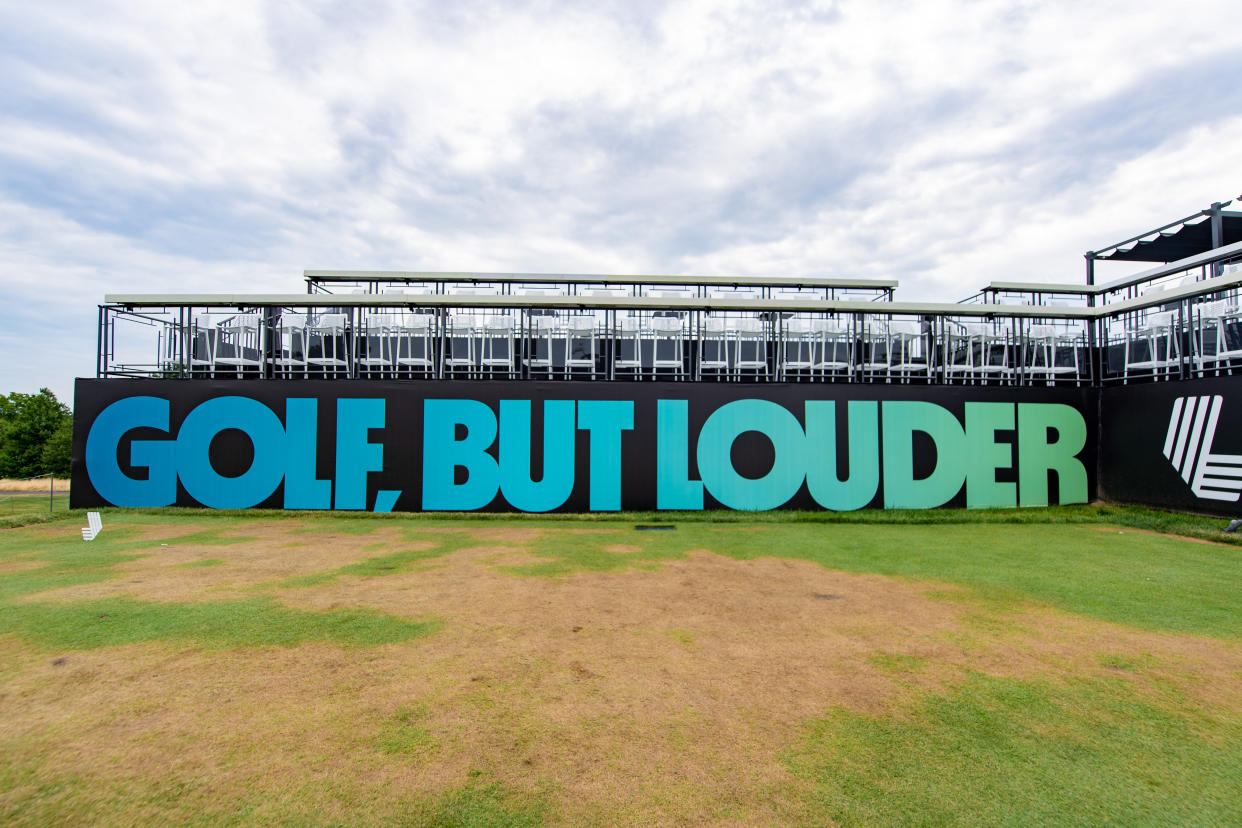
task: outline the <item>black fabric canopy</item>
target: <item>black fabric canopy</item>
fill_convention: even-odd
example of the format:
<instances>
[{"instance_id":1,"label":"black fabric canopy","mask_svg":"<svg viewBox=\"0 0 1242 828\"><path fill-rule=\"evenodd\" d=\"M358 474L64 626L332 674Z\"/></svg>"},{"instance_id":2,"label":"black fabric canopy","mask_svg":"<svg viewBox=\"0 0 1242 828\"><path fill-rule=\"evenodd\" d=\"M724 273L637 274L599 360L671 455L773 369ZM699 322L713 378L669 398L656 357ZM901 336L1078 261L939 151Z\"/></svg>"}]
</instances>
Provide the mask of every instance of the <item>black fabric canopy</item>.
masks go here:
<instances>
[{"instance_id":1,"label":"black fabric canopy","mask_svg":"<svg viewBox=\"0 0 1242 828\"><path fill-rule=\"evenodd\" d=\"M1242 241L1242 212L1227 211L1222 210L1220 214L1222 234L1218 244L1213 244L1212 223L1209 210L1174 224L1095 252L1094 257L1099 260L1167 263L1208 251L1220 246Z\"/></svg>"}]
</instances>

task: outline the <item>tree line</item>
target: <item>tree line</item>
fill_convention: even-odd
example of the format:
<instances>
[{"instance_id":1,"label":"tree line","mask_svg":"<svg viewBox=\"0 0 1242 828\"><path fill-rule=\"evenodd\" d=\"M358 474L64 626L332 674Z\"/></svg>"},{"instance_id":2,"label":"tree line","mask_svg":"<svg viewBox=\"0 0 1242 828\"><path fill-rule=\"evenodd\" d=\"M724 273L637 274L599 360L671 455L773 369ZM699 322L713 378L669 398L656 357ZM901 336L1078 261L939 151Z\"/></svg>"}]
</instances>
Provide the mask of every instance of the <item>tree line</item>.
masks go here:
<instances>
[{"instance_id":1,"label":"tree line","mask_svg":"<svg viewBox=\"0 0 1242 828\"><path fill-rule=\"evenodd\" d=\"M49 389L43 388L37 394L10 393L6 396L0 395L0 478L19 479L50 473L60 476L69 476L72 439L72 413Z\"/></svg>"}]
</instances>

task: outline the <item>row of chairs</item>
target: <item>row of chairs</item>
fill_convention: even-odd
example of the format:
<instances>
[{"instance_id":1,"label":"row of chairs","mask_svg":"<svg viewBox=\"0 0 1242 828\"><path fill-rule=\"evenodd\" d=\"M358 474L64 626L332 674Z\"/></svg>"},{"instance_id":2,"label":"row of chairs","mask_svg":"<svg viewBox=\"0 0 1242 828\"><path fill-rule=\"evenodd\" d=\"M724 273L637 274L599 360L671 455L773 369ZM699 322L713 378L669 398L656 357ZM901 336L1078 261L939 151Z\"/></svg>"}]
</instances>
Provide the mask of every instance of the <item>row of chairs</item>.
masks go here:
<instances>
[{"instance_id":1,"label":"row of chairs","mask_svg":"<svg viewBox=\"0 0 1242 828\"><path fill-rule=\"evenodd\" d=\"M196 375L244 376L262 372L269 337L273 374L286 377L345 376L353 365L357 375L375 377L443 376L468 378L511 377L524 369L531 377L597 377L610 367L617 376L688 378L692 369L702 378L798 380L859 378L874 381L930 380L938 370L950 381L1010 383L1020 371L1036 379L1079 378L1082 332L1048 325L1031 325L1020 344L1005 327L985 322L950 322L943 332L943 348L933 362L928 333L921 322L870 316L856 320L795 314L762 317L753 313L709 313L696 320L689 313L672 310L649 313L533 310L521 315L484 311L418 312L404 309L389 313L364 313L353 326L345 313L283 313L266 325L259 314L239 314L220 319L200 315L193 326L189 368Z\"/></svg>"},{"instance_id":2,"label":"row of chairs","mask_svg":"<svg viewBox=\"0 0 1242 828\"><path fill-rule=\"evenodd\" d=\"M1198 374L1231 373L1235 365L1242 360L1242 315L1233 297L1193 302L1187 309L1165 306L1126 320L1118 326L1124 352L1122 375L1124 381L1137 377L1164 379L1177 375L1184 360L1188 360L1192 370ZM1144 296L1152 296L1194 281L1195 277L1191 276L1181 280L1151 286L1142 292Z\"/></svg>"}]
</instances>

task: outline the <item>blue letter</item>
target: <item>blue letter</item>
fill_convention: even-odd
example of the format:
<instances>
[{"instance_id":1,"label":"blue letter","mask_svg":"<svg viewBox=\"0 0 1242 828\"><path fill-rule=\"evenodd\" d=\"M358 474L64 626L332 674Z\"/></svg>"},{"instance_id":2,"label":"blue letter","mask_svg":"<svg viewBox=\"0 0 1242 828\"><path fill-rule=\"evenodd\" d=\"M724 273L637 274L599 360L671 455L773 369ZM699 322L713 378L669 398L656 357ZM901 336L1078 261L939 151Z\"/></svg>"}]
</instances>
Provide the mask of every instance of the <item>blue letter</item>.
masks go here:
<instances>
[{"instance_id":1,"label":"blue letter","mask_svg":"<svg viewBox=\"0 0 1242 828\"><path fill-rule=\"evenodd\" d=\"M156 507L171 505L176 499L176 476L174 446L172 441L132 441L130 464L148 467L148 479L136 480L122 473L117 462L117 449L123 435L134 428L148 427L167 432L169 427L169 401L157 397L138 396L119 400L103 410L92 424L86 441L85 460L88 477L99 496L116 506L139 507Z\"/></svg>"},{"instance_id":2,"label":"blue letter","mask_svg":"<svg viewBox=\"0 0 1242 828\"><path fill-rule=\"evenodd\" d=\"M190 496L208 508L249 508L260 503L272 494L280 483L284 473L284 429L277 415L261 402L245 397L227 396L209 400L197 406L183 421L177 440L177 453L180 479ZM248 436L253 446L253 458L250 468L239 477L226 477L217 473L210 463L209 450L213 437L229 428L239 429Z\"/></svg>"},{"instance_id":3,"label":"blue letter","mask_svg":"<svg viewBox=\"0 0 1242 828\"><path fill-rule=\"evenodd\" d=\"M589 508L593 511L618 511L621 506L621 431L633 429L634 402L630 401L578 401L578 428L590 431L589 444L590 479Z\"/></svg>"},{"instance_id":4,"label":"blue letter","mask_svg":"<svg viewBox=\"0 0 1242 828\"><path fill-rule=\"evenodd\" d=\"M385 400L381 398L339 399L337 403L336 477L334 509L367 509L367 472L383 470L383 444L368 442L368 429L385 427Z\"/></svg>"},{"instance_id":5,"label":"blue letter","mask_svg":"<svg viewBox=\"0 0 1242 828\"><path fill-rule=\"evenodd\" d=\"M316 479L317 437L317 400L312 398L289 398L286 402L286 417L284 507L288 509L327 509L331 507L331 481Z\"/></svg>"},{"instance_id":6,"label":"blue letter","mask_svg":"<svg viewBox=\"0 0 1242 828\"><path fill-rule=\"evenodd\" d=\"M697 450L699 472L707 491L729 509L764 510L779 507L796 494L804 479L805 436L797 420L785 407L766 400L748 399L734 401L719 408L709 417L700 433ZM772 469L760 479L749 479L737 473L731 462L732 446L737 437L748 431L756 431L766 436L774 446L775 455Z\"/></svg>"},{"instance_id":7,"label":"blue letter","mask_svg":"<svg viewBox=\"0 0 1242 828\"><path fill-rule=\"evenodd\" d=\"M500 400L499 447L500 490L510 505L522 511L535 512L549 511L563 504L572 491L574 479L575 406L573 400L549 400L544 403L543 471L541 481L535 484L531 476L531 402L527 400Z\"/></svg>"},{"instance_id":8,"label":"blue letter","mask_svg":"<svg viewBox=\"0 0 1242 828\"><path fill-rule=\"evenodd\" d=\"M657 510L701 510L703 506L703 483L688 480L688 402L684 400L658 400L657 408Z\"/></svg>"},{"instance_id":9,"label":"blue letter","mask_svg":"<svg viewBox=\"0 0 1242 828\"><path fill-rule=\"evenodd\" d=\"M497 422L492 410L485 404L474 400L426 399L424 403L422 501L425 510L472 510L487 506L496 496L499 486L499 472L496 460L485 452L497 436ZM462 484L455 484L455 469L459 466L467 468L468 479ZM455 438L458 424L466 427L466 435L460 442Z\"/></svg>"}]
</instances>

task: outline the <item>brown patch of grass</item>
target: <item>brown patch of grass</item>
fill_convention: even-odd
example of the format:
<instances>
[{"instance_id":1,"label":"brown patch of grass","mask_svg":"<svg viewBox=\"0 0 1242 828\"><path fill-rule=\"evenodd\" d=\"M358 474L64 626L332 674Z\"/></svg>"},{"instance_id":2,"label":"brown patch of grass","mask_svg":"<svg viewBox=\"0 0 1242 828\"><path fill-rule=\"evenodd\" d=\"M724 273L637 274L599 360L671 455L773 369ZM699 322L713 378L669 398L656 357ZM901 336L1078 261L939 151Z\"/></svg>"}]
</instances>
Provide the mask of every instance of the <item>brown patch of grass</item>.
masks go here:
<instances>
[{"instance_id":1,"label":"brown patch of grass","mask_svg":"<svg viewBox=\"0 0 1242 828\"><path fill-rule=\"evenodd\" d=\"M46 493L49 488L49 480L45 478L29 480L0 478L0 493ZM70 481L66 478L56 478L51 490L61 494L70 492Z\"/></svg>"}]
</instances>

